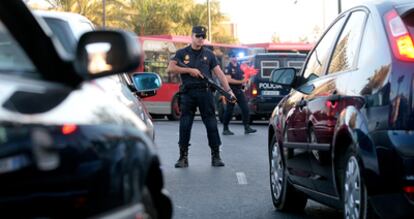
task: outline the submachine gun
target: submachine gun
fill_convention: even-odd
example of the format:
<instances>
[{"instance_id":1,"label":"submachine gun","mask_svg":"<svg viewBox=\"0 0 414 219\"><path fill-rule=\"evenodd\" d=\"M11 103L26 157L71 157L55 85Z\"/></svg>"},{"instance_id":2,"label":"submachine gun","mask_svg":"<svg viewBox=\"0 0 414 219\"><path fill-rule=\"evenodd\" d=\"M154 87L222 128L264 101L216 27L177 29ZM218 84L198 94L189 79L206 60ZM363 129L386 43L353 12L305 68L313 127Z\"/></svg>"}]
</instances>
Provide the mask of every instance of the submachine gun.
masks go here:
<instances>
[{"instance_id":1,"label":"submachine gun","mask_svg":"<svg viewBox=\"0 0 414 219\"><path fill-rule=\"evenodd\" d=\"M226 91L212 79L206 75L205 76L202 72L203 76L202 80L205 82L214 89L216 90L226 98L226 100L232 103L236 103L237 102L237 98L236 98ZM188 68L190 67L186 65L180 61L177 61L177 65L181 67Z\"/></svg>"}]
</instances>

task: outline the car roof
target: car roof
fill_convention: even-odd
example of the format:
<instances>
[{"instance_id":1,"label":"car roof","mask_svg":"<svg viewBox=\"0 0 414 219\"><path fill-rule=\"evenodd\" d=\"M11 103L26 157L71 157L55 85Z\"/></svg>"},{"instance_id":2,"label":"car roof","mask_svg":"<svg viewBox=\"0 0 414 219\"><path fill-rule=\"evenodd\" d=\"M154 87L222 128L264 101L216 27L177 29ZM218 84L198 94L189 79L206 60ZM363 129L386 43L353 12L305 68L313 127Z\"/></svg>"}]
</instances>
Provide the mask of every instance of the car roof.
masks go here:
<instances>
[{"instance_id":1,"label":"car roof","mask_svg":"<svg viewBox=\"0 0 414 219\"><path fill-rule=\"evenodd\" d=\"M79 14L70 12L51 11L37 10L33 10L34 14L44 17L54 18L63 20L68 21L79 21L91 23L90 20L83 16Z\"/></svg>"},{"instance_id":2,"label":"car roof","mask_svg":"<svg viewBox=\"0 0 414 219\"><path fill-rule=\"evenodd\" d=\"M404 14L413 10L414 10L414 4L413 0L366 0L359 3L354 7L364 6L368 7L372 6L378 9L383 8L381 9L389 10L392 8L396 9L400 15L404 15Z\"/></svg>"}]
</instances>

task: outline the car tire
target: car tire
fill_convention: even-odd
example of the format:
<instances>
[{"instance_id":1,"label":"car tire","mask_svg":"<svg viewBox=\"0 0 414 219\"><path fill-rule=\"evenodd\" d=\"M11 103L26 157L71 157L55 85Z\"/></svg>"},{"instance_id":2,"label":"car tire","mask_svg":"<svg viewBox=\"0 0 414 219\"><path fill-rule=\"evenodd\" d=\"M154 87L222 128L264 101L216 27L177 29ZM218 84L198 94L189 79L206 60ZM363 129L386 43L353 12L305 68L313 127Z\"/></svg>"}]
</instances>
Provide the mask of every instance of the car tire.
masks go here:
<instances>
[{"instance_id":1,"label":"car tire","mask_svg":"<svg viewBox=\"0 0 414 219\"><path fill-rule=\"evenodd\" d=\"M164 119L165 117L165 115L153 114L151 114L151 117L154 119Z\"/></svg>"},{"instance_id":2,"label":"car tire","mask_svg":"<svg viewBox=\"0 0 414 219\"><path fill-rule=\"evenodd\" d=\"M366 186L362 175L361 169L362 165L360 160L354 149L351 147L346 150L345 157L343 166L342 179L342 195L343 209L344 218L369 219L373 219L378 218L374 212L368 201L368 196Z\"/></svg>"},{"instance_id":3,"label":"car tire","mask_svg":"<svg viewBox=\"0 0 414 219\"><path fill-rule=\"evenodd\" d=\"M160 168L160 164L158 158L157 158L152 161L146 177L146 188L148 188L148 194L150 197L151 203L148 203L149 209L153 209L156 213L157 219L168 219L172 218L173 206L170 198L169 197L168 193L164 188L164 182L162 173Z\"/></svg>"},{"instance_id":4,"label":"car tire","mask_svg":"<svg viewBox=\"0 0 414 219\"><path fill-rule=\"evenodd\" d=\"M167 115L168 120L172 121L176 121L180 119L181 113L178 100L178 96L176 95L175 95L172 101L171 106L171 114L169 115Z\"/></svg>"},{"instance_id":5,"label":"car tire","mask_svg":"<svg viewBox=\"0 0 414 219\"><path fill-rule=\"evenodd\" d=\"M301 211L305 208L307 201L307 197L302 193L298 191L288 182L286 166L284 164L280 146L278 142L274 136L271 143L269 150L269 171L270 181L271 193L273 204L276 209L280 211L291 211L289 212L297 211Z\"/></svg>"},{"instance_id":6,"label":"car tire","mask_svg":"<svg viewBox=\"0 0 414 219\"><path fill-rule=\"evenodd\" d=\"M148 188L146 187L145 186L142 192L142 202L144 206L147 218L153 219L157 219L158 218L157 211L154 205L151 194Z\"/></svg>"}]
</instances>

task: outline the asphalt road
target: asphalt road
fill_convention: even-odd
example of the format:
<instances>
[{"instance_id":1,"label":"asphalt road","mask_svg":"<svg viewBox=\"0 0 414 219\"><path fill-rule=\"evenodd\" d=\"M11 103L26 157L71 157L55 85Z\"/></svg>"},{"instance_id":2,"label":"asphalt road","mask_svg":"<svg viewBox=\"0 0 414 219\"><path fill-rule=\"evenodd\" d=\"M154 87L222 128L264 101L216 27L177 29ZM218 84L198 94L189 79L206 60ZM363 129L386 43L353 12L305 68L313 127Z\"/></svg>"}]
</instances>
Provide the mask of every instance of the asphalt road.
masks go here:
<instances>
[{"instance_id":1,"label":"asphalt road","mask_svg":"<svg viewBox=\"0 0 414 219\"><path fill-rule=\"evenodd\" d=\"M202 219L221 218L226 219L239 218L292 219L313 218L317 219L328 218L341 218L341 212L309 200L304 212L293 214L278 212L274 210L271 199L269 183L267 151L267 123L263 122L252 126L259 131L255 134L245 135L242 124L238 122L231 124L230 129L236 134L232 136L220 136L223 142L221 155L226 167L211 167L211 161L210 150L208 146L205 127L198 117L193 125L191 143L189 151L189 167L185 169L177 169L173 167L178 157L178 132L179 122L173 122L165 120L155 120L156 141L163 168L166 186L172 198L174 205L174 219ZM222 125L219 123L219 131L222 132Z\"/></svg>"}]
</instances>

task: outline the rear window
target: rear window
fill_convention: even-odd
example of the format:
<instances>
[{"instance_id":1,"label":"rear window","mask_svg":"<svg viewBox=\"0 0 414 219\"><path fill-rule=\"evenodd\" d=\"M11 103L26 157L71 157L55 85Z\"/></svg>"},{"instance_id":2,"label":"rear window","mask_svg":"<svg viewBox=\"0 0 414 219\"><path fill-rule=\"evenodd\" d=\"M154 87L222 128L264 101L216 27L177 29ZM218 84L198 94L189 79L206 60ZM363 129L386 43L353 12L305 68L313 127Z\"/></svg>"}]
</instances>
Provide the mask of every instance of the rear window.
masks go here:
<instances>
[{"instance_id":1,"label":"rear window","mask_svg":"<svg viewBox=\"0 0 414 219\"><path fill-rule=\"evenodd\" d=\"M304 61L288 61L287 63L287 67L295 68L295 69L299 70L303 67L304 63Z\"/></svg>"},{"instance_id":2,"label":"rear window","mask_svg":"<svg viewBox=\"0 0 414 219\"><path fill-rule=\"evenodd\" d=\"M270 78L272 70L279 68L279 61L262 61L260 62L261 70L261 77L264 78Z\"/></svg>"}]
</instances>

